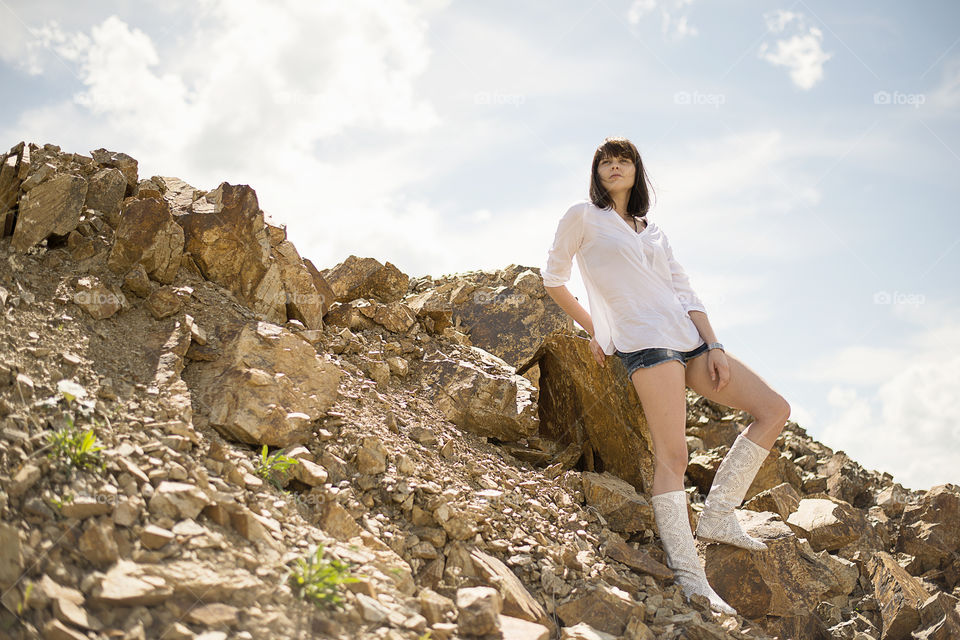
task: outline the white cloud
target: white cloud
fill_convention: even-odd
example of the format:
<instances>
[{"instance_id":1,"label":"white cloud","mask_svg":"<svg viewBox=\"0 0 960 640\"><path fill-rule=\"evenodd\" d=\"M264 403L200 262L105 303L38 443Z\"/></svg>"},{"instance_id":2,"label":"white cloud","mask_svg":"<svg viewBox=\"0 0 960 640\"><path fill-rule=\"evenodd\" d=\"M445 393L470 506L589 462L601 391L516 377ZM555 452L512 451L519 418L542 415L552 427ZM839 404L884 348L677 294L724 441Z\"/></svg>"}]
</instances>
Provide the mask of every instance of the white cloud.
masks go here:
<instances>
[{"instance_id":1,"label":"white cloud","mask_svg":"<svg viewBox=\"0 0 960 640\"><path fill-rule=\"evenodd\" d=\"M819 27L807 26L803 14L781 10L764 15L768 29L775 33L782 33L790 26L793 34L775 41L772 51L770 43L766 42L761 43L758 56L776 66L782 66L789 69L791 81L802 90L809 90L823 78L823 66L834 54L825 52L822 47L823 35Z\"/></svg>"},{"instance_id":2,"label":"white cloud","mask_svg":"<svg viewBox=\"0 0 960 640\"><path fill-rule=\"evenodd\" d=\"M634 0L627 12L627 19L630 24L639 24L645 16L659 8L661 20L661 31L664 35L678 40L688 36L696 36L699 32L697 28L688 23L689 8L694 0Z\"/></svg>"},{"instance_id":3,"label":"white cloud","mask_svg":"<svg viewBox=\"0 0 960 640\"><path fill-rule=\"evenodd\" d=\"M958 108L960 108L960 57L956 57L949 60L944 66L940 82L929 94L927 102L928 108L944 115L956 116Z\"/></svg>"},{"instance_id":4,"label":"white cloud","mask_svg":"<svg viewBox=\"0 0 960 640\"><path fill-rule=\"evenodd\" d=\"M835 450L843 450L865 467L892 473L895 481L913 489L926 489L936 484L960 481L960 422L953 407L960 392L960 357L949 352L939 362L903 365L900 371L873 391L863 392L841 385L834 386L828 395L828 402L835 410L822 429L817 429L817 439Z\"/></svg>"}]
</instances>

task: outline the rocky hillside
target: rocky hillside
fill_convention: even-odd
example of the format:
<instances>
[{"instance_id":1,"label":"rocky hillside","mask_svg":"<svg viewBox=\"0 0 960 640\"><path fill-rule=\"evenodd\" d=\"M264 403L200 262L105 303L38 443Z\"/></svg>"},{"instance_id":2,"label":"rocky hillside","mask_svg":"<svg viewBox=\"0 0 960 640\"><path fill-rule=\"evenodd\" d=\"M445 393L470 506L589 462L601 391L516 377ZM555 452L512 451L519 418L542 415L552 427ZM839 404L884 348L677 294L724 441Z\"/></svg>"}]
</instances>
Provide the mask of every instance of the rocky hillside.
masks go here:
<instances>
[{"instance_id":1,"label":"rocky hillside","mask_svg":"<svg viewBox=\"0 0 960 640\"><path fill-rule=\"evenodd\" d=\"M653 464L649 436L636 395L615 358L605 370L594 365L586 344L544 292L537 269L511 265L500 271L413 278L368 256L327 265L302 258L282 227L266 219L252 187L225 183L208 192L171 177L140 178L134 158L99 148L88 156L21 142L0 158L0 638L188 638L581 639L943 639L960 637L960 487L947 485L913 493L811 438L790 421L752 486L738 518L770 547L758 554L722 545L701 545L709 578L739 615L713 614L701 598L687 603L665 567L649 500ZM694 524L722 455L752 417L688 393L689 482Z\"/></svg>"}]
</instances>

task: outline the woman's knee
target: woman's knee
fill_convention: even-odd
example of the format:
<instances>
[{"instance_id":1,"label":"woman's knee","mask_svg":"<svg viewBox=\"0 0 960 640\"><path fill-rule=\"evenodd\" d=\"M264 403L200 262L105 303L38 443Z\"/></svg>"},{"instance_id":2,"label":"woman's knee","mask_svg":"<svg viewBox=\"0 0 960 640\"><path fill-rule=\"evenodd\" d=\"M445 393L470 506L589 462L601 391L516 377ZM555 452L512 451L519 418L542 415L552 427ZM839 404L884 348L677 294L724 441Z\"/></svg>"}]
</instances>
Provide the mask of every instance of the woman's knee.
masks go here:
<instances>
[{"instance_id":1,"label":"woman's knee","mask_svg":"<svg viewBox=\"0 0 960 640\"><path fill-rule=\"evenodd\" d=\"M790 405L785 398L778 394L769 402L765 404L763 408L756 417L766 422L770 422L774 428L782 429L789 418L792 410Z\"/></svg>"}]
</instances>

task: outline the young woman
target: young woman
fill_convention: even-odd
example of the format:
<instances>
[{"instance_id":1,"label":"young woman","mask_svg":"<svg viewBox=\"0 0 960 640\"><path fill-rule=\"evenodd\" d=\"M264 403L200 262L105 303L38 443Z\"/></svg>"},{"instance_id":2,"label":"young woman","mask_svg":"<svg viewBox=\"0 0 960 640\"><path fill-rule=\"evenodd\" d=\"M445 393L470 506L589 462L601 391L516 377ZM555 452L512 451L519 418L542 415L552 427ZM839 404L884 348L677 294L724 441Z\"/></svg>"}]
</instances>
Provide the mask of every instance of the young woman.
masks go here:
<instances>
[{"instance_id":1,"label":"young woman","mask_svg":"<svg viewBox=\"0 0 960 640\"><path fill-rule=\"evenodd\" d=\"M545 268L541 272L545 289L554 301L592 336L589 347L599 366L606 366L605 357L615 353L622 361L639 398L651 435L656 460L651 499L656 522L669 565L687 598L696 593L708 597L713 607L725 613L737 613L709 585L694 542L683 483L687 463L685 386L714 402L746 411L756 418L736 439L718 469L697 526L697 536L703 540L725 543L752 550L766 549L765 543L744 533L733 514L791 413L786 400L736 357L724 351L709 322L704 305L696 295L667 238L655 222L645 220L650 207L645 169L638 151L628 139L607 137L594 154L588 199L571 205L559 222ZM566 287L575 255L588 295L589 315Z\"/></svg>"}]
</instances>

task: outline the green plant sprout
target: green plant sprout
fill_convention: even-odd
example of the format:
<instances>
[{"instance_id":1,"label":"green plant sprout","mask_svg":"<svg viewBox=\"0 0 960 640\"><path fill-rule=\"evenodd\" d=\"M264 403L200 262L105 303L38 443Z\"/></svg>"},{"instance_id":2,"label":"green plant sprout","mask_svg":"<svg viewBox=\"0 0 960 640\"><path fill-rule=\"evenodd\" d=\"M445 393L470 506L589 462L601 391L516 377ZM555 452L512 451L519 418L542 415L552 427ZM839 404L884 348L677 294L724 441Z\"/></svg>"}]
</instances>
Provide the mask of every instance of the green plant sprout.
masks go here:
<instances>
[{"instance_id":1,"label":"green plant sprout","mask_svg":"<svg viewBox=\"0 0 960 640\"><path fill-rule=\"evenodd\" d=\"M360 581L358 577L350 575L350 566L337 558L327 559L323 557L323 545L319 544L313 553L308 553L305 557L297 559L296 564L290 574L289 579L291 585L298 597L311 601L318 607L331 606L340 606L343 602L343 598L338 591L341 584Z\"/></svg>"},{"instance_id":2,"label":"green plant sprout","mask_svg":"<svg viewBox=\"0 0 960 640\"><path fill-rule=\"evenodd\" d=\"M286 456L279 452L268 455L268 447L265 443L261 451L260 460L256 470L257 475L267 481L279 490L283 489L281 478L288 468L299 463L297 459Z\"/></svg>"},{"instance_id":3,"label":"green plant sprout","mask_svg":"<svg viewBox=\"0 0 960 640\"><path fill-rule=\"evenodd\" d=\"M68 426L55 431L47 436L47 445L51 448L47 455L52 458L65 458L69 466L80 469L92 469L96 471L103 471L105 467L105 462L101 460L100 452L104 447L97 443L97 438L92 427L82 432L75 426L72 416L67 415L66 419Z\"/></svg>"}]
</instances>

